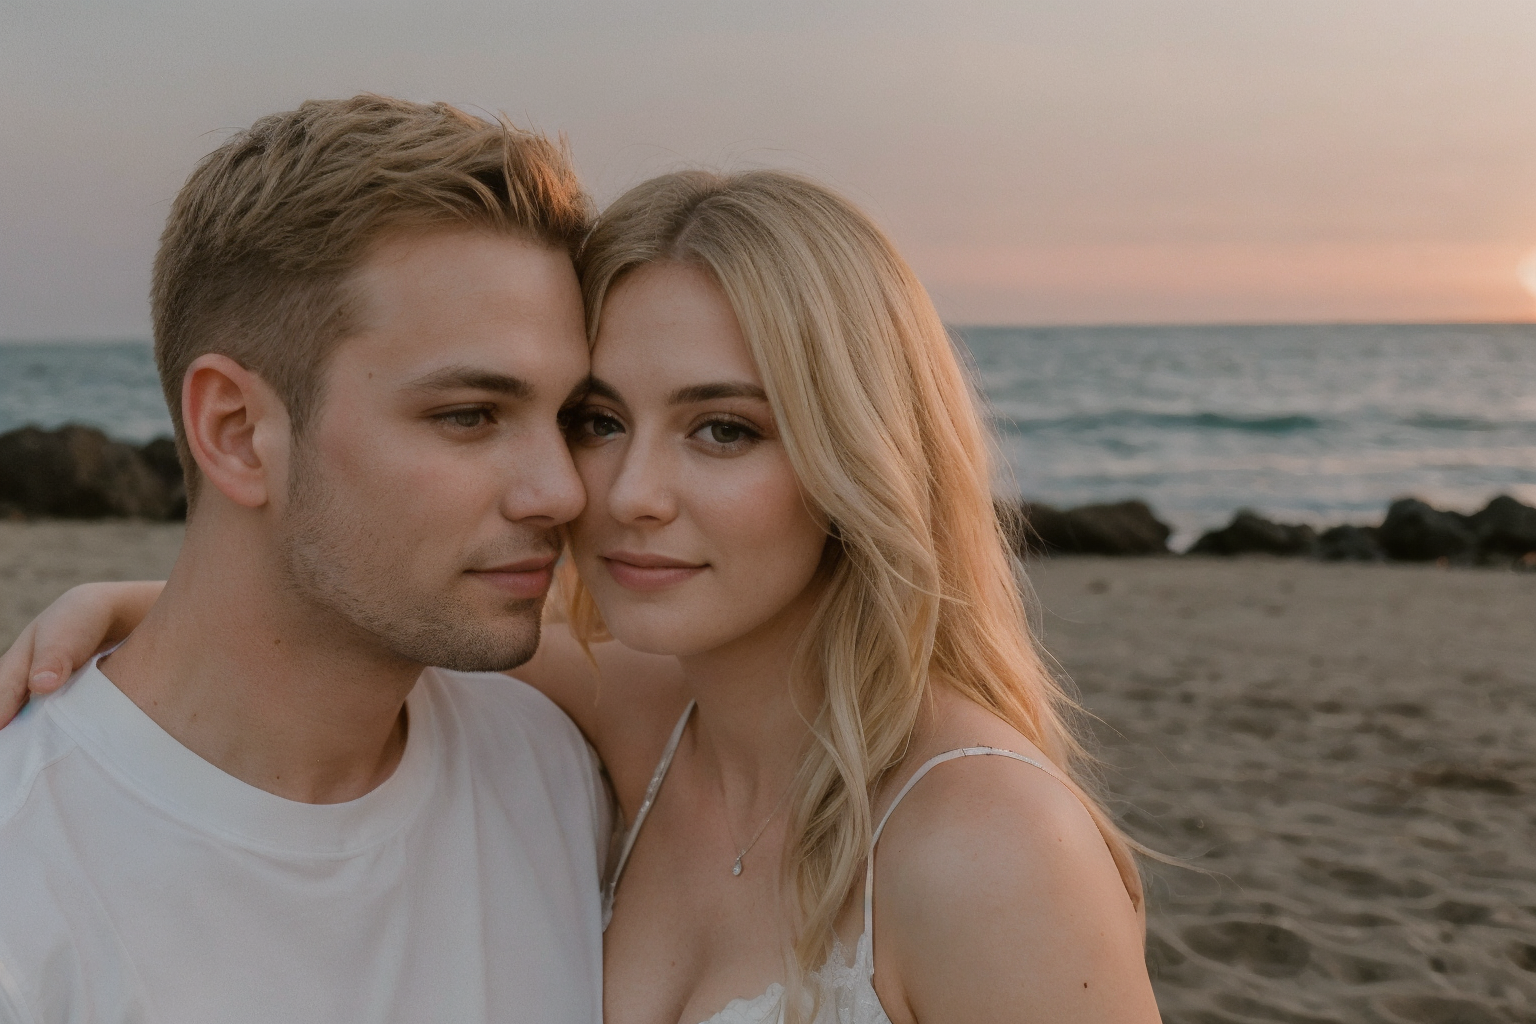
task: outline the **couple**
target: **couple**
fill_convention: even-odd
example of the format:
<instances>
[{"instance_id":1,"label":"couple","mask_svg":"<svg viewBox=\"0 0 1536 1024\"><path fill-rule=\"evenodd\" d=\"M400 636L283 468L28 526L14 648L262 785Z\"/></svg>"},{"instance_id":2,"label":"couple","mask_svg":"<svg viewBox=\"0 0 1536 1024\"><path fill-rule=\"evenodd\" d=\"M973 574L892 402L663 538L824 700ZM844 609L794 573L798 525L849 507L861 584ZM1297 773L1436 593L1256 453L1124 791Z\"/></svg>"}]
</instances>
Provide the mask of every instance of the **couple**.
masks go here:
<instances>
[{"instance_id":1,"label":"couple","mask_svg":"<svg viewBox=\"0 0 1536 1024\"><path fill-rule=\"evenodd\" d=\"M1129 843L1074 778L1065 700L1034 646L991 497L987 438L969 385L925 292L868 217L822 186L787 174L669 174L633 188L593 221L565 154L543 138L438 106L361 96L264 118L204 159L174 203L154 271L155 349L191 494L185 545L167 583L77 587L27 630L0 665L0 698L34 697L0 737L0 1021L506 1021L632 1024L1157 1021L1142 957L1141 896Z\"/></svg>"}]
</instances>

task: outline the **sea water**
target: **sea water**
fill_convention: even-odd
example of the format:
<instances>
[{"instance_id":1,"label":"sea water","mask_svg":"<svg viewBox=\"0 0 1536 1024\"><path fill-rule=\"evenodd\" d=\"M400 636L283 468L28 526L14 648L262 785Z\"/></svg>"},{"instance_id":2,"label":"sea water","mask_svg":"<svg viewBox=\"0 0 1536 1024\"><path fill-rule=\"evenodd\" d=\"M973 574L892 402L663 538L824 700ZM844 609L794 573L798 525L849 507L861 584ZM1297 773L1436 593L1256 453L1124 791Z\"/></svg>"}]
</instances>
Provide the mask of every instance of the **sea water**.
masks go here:
<instances>
[{"instance_id":1,"label":"sea water","mask_svg":"<svg viewBox=\"0 0 1536 1024\"><path fill-rule=\"evenodd\" d=\"M972 365L993 419L1003 460L998 489L1063 506L1140 497L1176 529L1176 546L1225 521L1244 506L1279 520L1317 524L1378 521L1389 500L1412 493L1443 507L1471 511L1499 492L1536 504L1536 325L1321 326L957 328L954 333ZM0 432L25 424L89 423L136 442L170 431L147 342L105 343L0 344Z\"/></svg>"}]
</instances>

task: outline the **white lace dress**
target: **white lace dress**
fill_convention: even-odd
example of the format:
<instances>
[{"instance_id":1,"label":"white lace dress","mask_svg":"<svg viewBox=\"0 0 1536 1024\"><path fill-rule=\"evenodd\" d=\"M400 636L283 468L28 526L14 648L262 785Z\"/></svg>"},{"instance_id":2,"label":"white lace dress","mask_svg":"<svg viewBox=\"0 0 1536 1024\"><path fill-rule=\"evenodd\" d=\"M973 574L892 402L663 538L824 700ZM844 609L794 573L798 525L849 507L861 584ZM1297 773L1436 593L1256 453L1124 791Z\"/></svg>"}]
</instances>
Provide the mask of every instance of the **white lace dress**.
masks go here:
<instances>
[{"instance_id":1,"label":"white lace dress","mask_svg":"<svg viewBox=\"0 0 1536 1024\"><path fill-rule=\"evenodd\" d=\"M874 850L888 820L903 798L932 768L947 761L966 756L993 755L1008 757L1049 772L1042 763L1015 752L989 747L969 747L946 751L928 760L908 780L887 809L874 832L866 865L863 931L857 941L851 963L841 942L835 940L827 963L810 978L820 997L820 1005L813 1024L891 1024L874 988L873 918ZM611 916L617 887L635 841L670 766L694 705L690 703L672 732L634 821L624 836L619 855L603 892L603 922L605 929ZM755 998L737 998L701 1024L771 1024L783 1018L784 985L775 982Z\"/></svg>"}]
</instances>

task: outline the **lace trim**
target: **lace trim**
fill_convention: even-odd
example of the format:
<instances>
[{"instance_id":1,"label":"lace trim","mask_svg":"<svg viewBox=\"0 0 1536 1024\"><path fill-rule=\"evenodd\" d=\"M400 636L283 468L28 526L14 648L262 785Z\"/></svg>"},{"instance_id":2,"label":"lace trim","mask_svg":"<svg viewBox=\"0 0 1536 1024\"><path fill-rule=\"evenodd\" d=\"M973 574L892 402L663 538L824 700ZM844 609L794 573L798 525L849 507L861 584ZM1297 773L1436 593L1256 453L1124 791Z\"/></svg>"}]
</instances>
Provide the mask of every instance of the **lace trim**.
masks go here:
<instances>
[{"instance_id":1,"label":"lace trim","mask_svg":"<svg viewBox=\"0 0 1536 1024\"><path fill-rule=\"evenodd\" d=\"M853 958L849 961L847 948L836 938L826 963L808 979L820 990L821 1004L812 1024L891 1024L873 987L872 948L866 933L857 940ZM764 993L752 999L740 998L731 1001L719 1012L700 1024L769 1024L782 1018L783 985L775 981Z\"/></svg>"}]
</instances>

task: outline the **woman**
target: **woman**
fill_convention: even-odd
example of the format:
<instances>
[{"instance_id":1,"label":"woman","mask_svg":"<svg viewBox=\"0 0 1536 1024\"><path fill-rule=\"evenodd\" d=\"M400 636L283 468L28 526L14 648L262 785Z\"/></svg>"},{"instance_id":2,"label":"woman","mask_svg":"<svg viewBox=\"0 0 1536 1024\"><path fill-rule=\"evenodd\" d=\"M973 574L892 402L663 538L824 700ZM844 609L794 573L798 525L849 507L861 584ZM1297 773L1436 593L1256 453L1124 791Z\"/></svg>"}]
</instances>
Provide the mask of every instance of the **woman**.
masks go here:
<instances>
[{"instance_id":1,"label":"woman","mask_svg":"<svg viewBox=\"0 0 1536 1024\"><path fill-rule=\"evenodd\" d=\"M602 215L580 258L592 350L594 386L571 422L571 445L589 500L569 534L576 574L562 580L567 625L550 627L538 657L517 674L552 696L577 722L605 760L628 827L608 889L613 914L605 942L605 1012L608 1023L808 1021L866 1024L955 1021L1157 1021L1142 958L1141 892L1129 844L1071 774L1080 752L1062 717L1068 705L1034 647L992 500L986 433L942 325L914 275L868 218L819 184L764 171L729 177L683 172L635 187ZM131 590L93 591L80 624L103 625L100 594L115 595L128 613L145 592Z\"/></svg>"}]
</instances>

